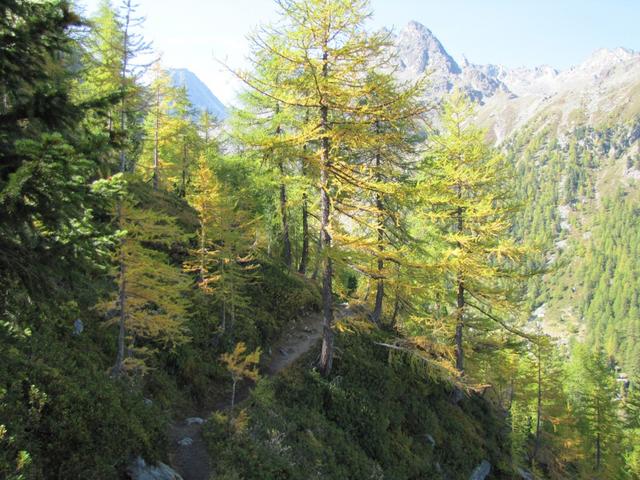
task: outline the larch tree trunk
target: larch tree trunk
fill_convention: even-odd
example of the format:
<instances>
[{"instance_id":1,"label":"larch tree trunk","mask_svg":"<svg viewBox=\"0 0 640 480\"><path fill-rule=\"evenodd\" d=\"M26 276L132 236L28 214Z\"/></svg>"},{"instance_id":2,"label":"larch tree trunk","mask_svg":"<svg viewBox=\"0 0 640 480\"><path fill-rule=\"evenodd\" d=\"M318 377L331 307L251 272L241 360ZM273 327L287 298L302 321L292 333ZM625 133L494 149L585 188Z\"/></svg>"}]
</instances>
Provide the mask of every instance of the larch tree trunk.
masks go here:
<instances>
[{"instance_id":1,"label":"larch tree trunk","mask_svg":"<svg viewBox=\"0 0 640 480\"><path fill-rule=\"evenodd\" d=\"M460 373L464 373L464 358L463 341L464 319L465 295L465 290L463 277L461 272L459 271L456 278L457 292L456 328L455 337L455 346L456 368ZM461 207L458 207L456 214L457 215L458 231L462 233L463 227L463 212ZM458 249L462 249L462 245L458 242ZM461 191L459 186L459 198Z\"/></svg>"},{"instance_id":2,"label":"larch tree trunk","mask_svg":"<svg viewBox=\"0 0 640 480\"><path fill-rule=\"evenodd\" d=\"M372 319L374 323L379 325L381 320L382 314L384 295L384 276L383 278L384 262L383 256L384 248L384 221L382 213L379 213L378 212L377 229L378 257L377 262L376 296L374 310L372 315ZM383 205L381 195L376 193L376 205L379 212L380 212Z\"/></svg>"},{"instance_id":3,"label":"larch tree trunk","mask_svg":"<svg viewBox=\"0 0 640 480\"><path fill-rule=\"evenodd\" d=\"M378 252L377 267L376 294L374 310L372 316L372 321L379 326L381 320L382 314L384 295L384 277L383 273L384 267L384 216L383 212L384 206L383 198L381 193L377 192L375 195L376 215L377 243ZM380 176L379 170L381 166L381 156L378 152L375 156L375 167L378 174L378 181L383 180ZM376 133L379 133L379 122L376 120Z\"/></svg>"},{"instance_id":4,"label":"larch tree trunk","mask_svg":"<svg viewBox=\"0 0 640 480\"><path fill-rule=\"evenodd\" d=\"M314 270L311 277L313 281L317 280L318 275L321 261L322 241L322 232L320 232L318 236L317 247L317 254L315 260Z\"/></svg>"},{"instance_id":5,"label":"larch tree trunk","mask_svg":"<svg viewBox=\"0 0 640 480\"><path fill-rule=\"evenodd\" d=\"M113 369L113 373L118 376L123 374L124 370L124 363L126 355L125 347L126 333L126 300L127 296L126 289L127 285L126 280L126 261L124 249L125 239L120 240L119 271L118 292L119 306L119 314L117 348L116 361ZM124 26L124 32L122 47L123 60L120 79L121 81L120 124L121 134L125 134L126 126L126 79L128 66L129 50L129 27L131 11L131 4L129 0L126 5L127 11ZM120 144L120 172L125 174L126 168L126 159L125 144ZM117 223L122 230L122 201L120 198L117 205Z\"/></svg>"},{"instance_id":6,"label":"larch tree trunk","mask_svg":"<svg viewBox=\"0 0 640 480\"><path fill-rule=\"evenodd\" d=\"M236 387L238 382L239 381L234 378L233 380L232 389L231 408L232 409L233 409L235 405L236 389Z\"/></svg>"},{"instance_id":7,"label":"larch tree trunk","mask_svg":"<svg viewBox=\"0 0 640 480\"><path fill-rule=\"evenodd\" d=\"M600 434L602 426L601 423L601 418L600 400L598 396L596 399L596 426L597 430L596 432L595 449L596 447L595 456L595 470L598 471L600 470L601 462L601 434Z\"/></svg>"},{"instance_id":8,"label":"larch tree trunk","mask_svg":"<svg viewBox=\"0 0 640 480\"><path fill-rule=\"evenodd\" d=\"M380 324L382 315L384 295L384 277L383 273L384 267L384 260L383 256L384 252L384 204L381 192L376 192L375 196L376 218L377 242L378 255L377 262L376 295L374 309L372 316L372 320L376 325ZM381 182L383 178L380 171L382 158L379 150L375 155L375 161L374 165L376 174L376 181ZM375 124L375 134L380 135L380 121L376 119Z\"/></svg>"},{"instance_id":9,"label":"larch tree trunk","mask_svg":"<svg viewBox=\"0 0 640 480\"><path fill-rule=\"evenodd\" d=\"M226 333L227 328L226 323L227 302L224 298L222 301L222 333ZM224 272L224 261L220 259L220 273L222 277L225 273Z\"/></svg>"},{"instance_id":10,"label":"larch tree trunk","mask_svg":"<svg viewBox=\"0 0 640 480\"><path fill-rule=\"evenodd\" d=\"M160 174L159 169L159 137L160 115L160 100L161 102L160 88L159 83L156 88L155 122L154 143L153 175L153 189L157 191L159 187L159 178Z\"/></svg>"},{"instance_id":11,"label":"larch tree trunk","mask_svg":"<svg viewBox=\"0 0 640 480\"><path fill-rule=\"evenodd\" d=\"M282 238L282 258L288 270L291 270L292 266L292 250L290 236L290 232L288 220L288 207L287 190L285 182L285 166L282 158L280 157L277 162L278 169L280 177L279 196L281 218ZM282 126L278 124L274 132L276 137L279 137L282 133ZM276 102L275 109L275 115L277 116L280 112L280 104Z\"/></svg>"},{"instance_id":12,"label":"larch tree trunk","mask_svg":"<svg viewBox=\"0 0 640 480\"><path fill-rule=\"evenodd\" d=\"M538 342L537 349L537 359L538 363L537 367L537 399L536 422L535 442L532 457L532 462L537 461L537 457L540 446L541 427L542 409L542 364L541 347Z\"/></svg>"},{"instance_id":13,"label":"larch tree trunk","mask_svg":"<svg viewBox=\"0 0 640 480\"><path fill-rule=\"evenodd\" d=\"M333 322L333 315L332 280L333 272L331 255L330 251L332 240L330 232L331 208L329 193L330 186L329 175L329 170L331 166L330 151L330 139L328 133L329 110L325 99L322 99L320 110L321 122L320 127L323 134L321 141L321 176L320 180L321 200L321 253L323 264L322 296L323 304L323 337L320 361L320 373L326 377L331 373L334 349L334 342L332 326ZM328 54L325 41L325 49L323 53L323 60L322 77L326 81L328 74Z\"/></svg>"},{"instance_id":14,"label":"larch tree trunk","mask_svg":"<svg viewBox=\"0 0 640 480\"><path fill-rule=\"evenodd\" d=\"M187 180L188 158L188 154L187 141L185 137L183 140L183 153L182 170L182 174L180 192L179 192L181 197L186 197L186 184Z\"/></svg>"},{"instance_id":15,"label":"larch tree trunk","mask_svg":"<svg viewBox=\"0 0 640 480\"><path fill-rule=\"evenodd\" d=\"M280 205L282 226L283 246L283 260L288 269L292 269L292 252L289 229L288 216L288 206L286 186L284 182L284 178L285 172L283 163L281 160L278 165L281 177L280 190Z\"/></svg>"},{"instance_id":16,"label":"larch tree trunk","mask_svg":"<svg viewBox=\"0 0 640 480\"><path fill-rule=\"evenodd\" d=\"M198 280L200 283L204 282L205 276L206 258L207 254L206 249L206 226L201 215L200 224L200 262L198 276Z\"/></svg>"},{"instance_id":17,"label":"larch tree trunk","mask_svg":"<svg viewBox=\"0 0 640 480\"><path fill-rule=\"evenodd\" d=\"M298 269L298 273L305 275L307 270L309 255L309 233L308 214L309 216L308 207L308 196L306 190L302 193L302 244L300 261ZM306 160L303 159L301 168L303 177L306 176ZM306 151L306 146L302 148Z\"/></svg>"},{"instance_id":18,"label":"larch tree trunk","mask_svg":"<svg viewBox=\"0 0 640 480\"><path fill-rule=\"evenodd\" d=\"M460 277L458 277L457 284L458 291L457 292L457 301L456 322L455 345L456 368L461 374L464 370L464 359L463 340L464 318L464 308L465 304L464 297L464 285Z\"/></svg>"},{"instance_id":19,"label":"larch tree trunk","mask_svg":"<svg viewBox=\"0 0 640 480\"><path fill-rule=\"evenodd\" d=\"M119 272L119 287L118 298L119 316L118 329L117 348L116 361L112 372L116 375L121 375L123 372L123 368L126 352L125 353L126 330L126 265L124 249L124 238L120 247ZM121 217L121 205L118 205L118 216Z\"/></svg>"}]
</instances>

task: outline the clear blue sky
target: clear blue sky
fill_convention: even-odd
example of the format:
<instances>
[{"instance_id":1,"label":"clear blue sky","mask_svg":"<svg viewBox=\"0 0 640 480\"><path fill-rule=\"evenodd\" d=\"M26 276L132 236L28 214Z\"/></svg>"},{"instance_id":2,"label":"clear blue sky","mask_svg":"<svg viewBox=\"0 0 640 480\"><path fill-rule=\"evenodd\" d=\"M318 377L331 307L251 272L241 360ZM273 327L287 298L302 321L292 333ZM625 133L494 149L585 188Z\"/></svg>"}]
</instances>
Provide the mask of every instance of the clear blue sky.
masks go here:
<instances>
[{"instance_id":1,"label":"clear blue sky","mask_svg":"<svg viewBox=\"0 0 640 480\"><path fill-rule=\"evenodd\" d=\"M472 63L498 63L510 67L548 64L560 69L579 63L599 48L621 46L640 51L640 0L371 0L375 15L371 27L392 26L399 31L409 20L417 20L431 29L451 55L458 61L465 55ZM255 26L274 18L275 6L273 0L139 0L141 14L146 15L145 35L163 55L166 66L188 68L198 75L224 103L232 102L237 85L229 75L223 72L213 58L220 58L235 67L243 65L247 50L246 34ZM76 0L91 12L99 0ZM116 6L121 0L111 0Z\"/></svg>"}]
</instances>

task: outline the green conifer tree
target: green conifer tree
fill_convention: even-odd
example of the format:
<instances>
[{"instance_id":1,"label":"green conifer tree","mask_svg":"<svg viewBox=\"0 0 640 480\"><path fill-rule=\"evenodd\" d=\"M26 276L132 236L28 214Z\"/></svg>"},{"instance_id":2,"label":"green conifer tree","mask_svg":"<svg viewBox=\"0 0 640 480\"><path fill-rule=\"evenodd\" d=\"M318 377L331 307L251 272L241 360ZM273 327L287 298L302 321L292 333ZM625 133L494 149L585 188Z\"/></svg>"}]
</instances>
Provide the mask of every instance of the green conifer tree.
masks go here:
<instances>
[{"instance_id":1,"label":"green conifer tree","mask_svg":"<svg viewBox=\"0 0 640 480\"><path fill-rule=\"evenodd\" d=\"M184 275L179 267L170 264L167 251L173 244L186 239L174 220L164 214L141 208L129 200L124 200L120 205L121 244L118 252L119 264L117 276L120 288L112 300L103 306L108 310L114 308L120 313L118 320L121 329L116 360L113 373L117 375L128 373L145 373L148 364L147 358L159 349L171 349L189 340L186 324L186 301L185 294L189 284L188 277ZM120 320L123 315L124 325Z\"/></svg>"},{"instance_id":2,"label":"green conifer tree","mask_svg":"<svg viewBox=\"0 0 640 480\"><path fill-rule=\"evenodd\" d=\"M445 289L453 293L449 303L452 319L455 324L455 363L458 371L465 372L464 332L472 326L475 337L480 332L500 327L510 329L509 323L514 314L515 298L510 284L517 276L517 271L523 264L525 250L515 242L511 234L513 202L510 198L509 168L503 157L486 144L483 131L472 126L473 108L463 93L457 90L444 106L442 118L442 132L430 138L430 150L423 164L418 190L423 207L422 219L437 226L435 236L424 240L438 243L441 249L435 266L444 273Z\"/></svg>"}]
</instances>

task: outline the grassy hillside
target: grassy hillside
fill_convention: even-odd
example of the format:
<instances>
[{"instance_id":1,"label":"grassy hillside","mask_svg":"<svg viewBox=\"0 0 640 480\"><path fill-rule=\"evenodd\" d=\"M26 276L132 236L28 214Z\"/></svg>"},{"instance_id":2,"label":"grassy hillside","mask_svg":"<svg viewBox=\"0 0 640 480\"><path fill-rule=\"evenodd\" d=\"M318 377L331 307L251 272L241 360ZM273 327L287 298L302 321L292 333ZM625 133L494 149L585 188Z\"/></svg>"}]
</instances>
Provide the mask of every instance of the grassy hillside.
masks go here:
<instances>
[{"instance_id":1,"label":"grassy hillside","mask_svg":"<svg viewBox=\"0 0 640 480\"><path fill-rule=\"evenodd\" d=\"M489 402L474 393L456 403L452 387L435 379L428 366L378 344L391 341L385 333L357 333L345 331L337 337L338 356L331 377L324 380L312 366L319 352L315 350L277 378L260 381L249 400L233 412L213 415L206 432L218 479L421 479L467 478L483 459L493 464L493 478L508 478L510 462L508 428L504 412L499 411Z\"/></svg>"}]
</instances>

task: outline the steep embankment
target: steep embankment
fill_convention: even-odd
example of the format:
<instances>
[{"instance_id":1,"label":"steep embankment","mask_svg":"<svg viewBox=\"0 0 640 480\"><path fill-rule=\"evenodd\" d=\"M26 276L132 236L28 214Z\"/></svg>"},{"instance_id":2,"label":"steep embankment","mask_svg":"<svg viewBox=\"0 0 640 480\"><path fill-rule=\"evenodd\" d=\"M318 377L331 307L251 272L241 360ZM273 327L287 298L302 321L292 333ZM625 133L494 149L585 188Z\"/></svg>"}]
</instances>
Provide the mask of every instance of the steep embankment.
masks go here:
<instances>
[{"instance_id":1,"label":"steep embankment","mask_svg":"<svg viewBox=\"0 0 640 480\"><path fill-rule=\"evenodd\" d=\"M243 478L247 480L271 478L304 479L392 479L444 478L467 479L480 464L485 469L491 464L492 478L510 478L508 429L503 415L478 395L469 395L456 404L451 387L440 380L437 370L414 357L389 349L379 344L394 341L384 332L352 329L354 322L363 326L367 324L352 318L338 325L334 368L329 378L323 378L312 368L319 354L315 348L279 375L259 382L242 408L232 412L217 412L205 426L204 435L209 445L215 476L221 479Z\"/></svg>"}]
</instances>

